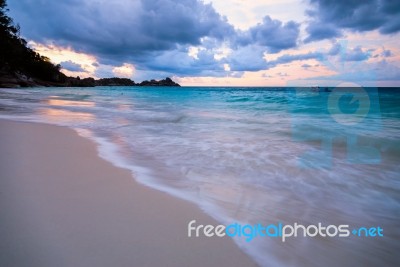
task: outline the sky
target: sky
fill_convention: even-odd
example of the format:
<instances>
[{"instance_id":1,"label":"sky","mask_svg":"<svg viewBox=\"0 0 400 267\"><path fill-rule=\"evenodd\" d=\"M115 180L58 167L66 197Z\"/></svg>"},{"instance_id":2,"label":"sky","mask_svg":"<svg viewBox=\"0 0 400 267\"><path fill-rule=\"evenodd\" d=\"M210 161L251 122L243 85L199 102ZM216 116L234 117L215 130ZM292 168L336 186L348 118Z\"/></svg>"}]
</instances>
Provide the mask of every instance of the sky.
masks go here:
<instances>
[{"instance_id":1,"label":"sky","mask_svg":"<svg viewBox=\"0 0 400 267\"><path fill-rule=\"evenodd\" d=\"M361 86L400 86L400 0L351 0L347 1L321 0L146 0L8 0L9 15L21 26L21 35L35 51L50 58L53 63L61 65L64 73L71 76L103 78L108 77L126 77L138 82L145 80L169 77L185 86L338 86L349 82Z\"/></svg>"}]
</instances>

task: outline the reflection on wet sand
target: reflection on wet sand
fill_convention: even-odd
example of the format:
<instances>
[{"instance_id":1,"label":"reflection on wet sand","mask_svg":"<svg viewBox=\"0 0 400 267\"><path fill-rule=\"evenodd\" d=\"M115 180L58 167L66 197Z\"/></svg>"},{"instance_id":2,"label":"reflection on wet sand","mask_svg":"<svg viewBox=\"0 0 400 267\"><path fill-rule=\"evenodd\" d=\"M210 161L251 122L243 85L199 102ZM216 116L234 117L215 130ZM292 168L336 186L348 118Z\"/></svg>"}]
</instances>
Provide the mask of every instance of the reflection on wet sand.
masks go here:
<instances>
[{"instance_id":1,"label":"reflection on wet sand","mask_svg":"<svg viewBox=\"0 0 400 267\"><path fill-rule=\"evenodd\" d=\"M44 108L38 109L37 113L42 116L47 120L60 123L63 122L93 122L95 119L95 115L90 113L79 111L72 111L61 108L79 107L83 107L85 108L90 107L94 107L96 106L95 102L88 101L84 101L70 100L61 99L57 96L50 96L49 98L44 100L43 103L58 108Z\"/></svg>"},{"instance_id":2,"label":"reflection on wet sand","mask_svg":"<svg viewBox=\"0 0 400 267\"><path fill-rule=\"evenodd\" d=\"M82 112L77 112L69 111L61 109L44 108L38 110L38 114L41 116L45 117L45 119L50 121L53 122L72 122L76 121L83 122L92 122L95 120L95 116L93 114Z\"/></svg>"},{"instance_id":3,"label":"reflection on wet sand","mask_svg":"<svg viewBox=\"0 0 400 267\"><path fill-rule=\"evenodd\" d=\"M95 103L90 101L83 101L69 100L57 99L51 98L46 100L45 99L45 103L52 106L57 106L76 107L94 107L95 105Z\"/></svg>"}]
</instances>

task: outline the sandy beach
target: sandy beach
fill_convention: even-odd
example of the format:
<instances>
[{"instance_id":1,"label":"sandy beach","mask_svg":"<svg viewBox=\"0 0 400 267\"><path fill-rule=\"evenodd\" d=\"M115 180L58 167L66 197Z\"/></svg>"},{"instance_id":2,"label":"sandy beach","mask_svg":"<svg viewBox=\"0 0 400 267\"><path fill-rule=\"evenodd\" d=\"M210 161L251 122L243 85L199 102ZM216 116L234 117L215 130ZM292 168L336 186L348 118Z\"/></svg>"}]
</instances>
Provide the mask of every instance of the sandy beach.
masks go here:
<instances>
[{"instance_id":1,"label":"sandy beach","mask_svg":"<svg viewBox=\"0 0 400 267\"><path fill-rule=\"evenodd\" d=\"M194 219L203 224L219 224L194 205L139 184L135 181L128 170L121 169L98 157L95 144L79 136L72 129L42 124L14 122L0 119L0 147L1 151L0 170L0 266L16 267L29 266L75 266L114 266L119 267L130 266L257 266L254 262L238 248L230 238L187 238L187 223Z\"/></svg>"}]
</instances>

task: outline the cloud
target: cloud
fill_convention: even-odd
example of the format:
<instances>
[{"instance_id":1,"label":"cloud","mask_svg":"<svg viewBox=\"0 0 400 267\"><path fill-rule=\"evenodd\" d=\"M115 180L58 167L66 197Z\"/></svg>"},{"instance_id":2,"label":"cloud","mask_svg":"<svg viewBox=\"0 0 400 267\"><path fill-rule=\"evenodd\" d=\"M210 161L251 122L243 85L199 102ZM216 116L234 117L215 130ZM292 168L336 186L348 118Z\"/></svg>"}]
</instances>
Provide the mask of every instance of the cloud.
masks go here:
<instances>
[{"instance_id":1,"label":"cloud","mask_svg":"<svg viewBox=\"0 0 400 267\"><path fill-rule=\"evenodd\" d=\"M161 0L155 1L143 0L141 2L143 9L140 17L141 23L142 32L146 34L151 33L150 37L155 37L159 40L175 43L186 44L200 44L200 38L206 36L218 39L224 39L227 34L233 33L233 27L227 23L226 18L220 16L210 4L204 4L202 1L190 0L175 1L171 0Z\"/></svg>"},{"instance_id":2,"label":"cloud","mask_svg":"<svg viewBox=\"0 0 400 267\"><path fill-rule=\"evenodd\" d=\"M384 34L392 34L399 31L399 1L378 0L358 1L308 0L313 8L307 11L308 20L304 26L294 21L292 17L276 19L276 13L273 18L258 10L251 10L256 13L258 24L237 29L232 25L210 5L201 0L84 0L65 0L61 1L45 0L19 0L9 2L10 14L21 27L23 37L34 42L33 48L40 53L49 56L54 63L62 63L64 68L74 72L85 71L89 75L100 77L120 76L131 77L136 80L167 77L177 75L181 77L217 77L223 79L227 77L245 77L251 72L270 69L283 64L288 64L295 61L316 60L323 62L328 58L336 62L341 60L358 62L367 61L372 51L362 47L355 47L346 51L344 56L345 47L334 40L332 47L308 52L312 45L301 43L300 36L306 43L327 39L335 39L348 33L376 30ZM376 48L374 53L382 59L393 55L396 51L390 45L391 50ZM298 63L304 68L315 69L307 66L312 61ZM300 30L305 30L308 35L304 39ZM249 4L245 1L240 1L242 6ZM237 0L233 0L225 4L232 4ZM260 6L256 2L249 6ZM295 73L286 72L291 76ZM221 5L226 3L220 0Z\"/></svg>"},{"instance_id":3,"label":"cloud","mask_svg":"<svg viewBox=\"0 0 400 267\"><path fill-rule=\"evenodd\" d=\"M65 61L60 63L63 69L74 72L83 72L85 71L80 64L75 63L70 60L69 61Z\"/></svg>"},{"instance_id":4,"label":"cloud","mask_svg":"<svg viewBox=\"0 0 400 267\"><path fill-rule=\"evenodd\" d=\"M216 59L214 50L210 49L199 49L196 54L196 57L189 53L189 49L182 46L181 48L157 54L140 70L147 71L155 71L159 73L163 73L164 78L165 74L172 73L176 75L189 76L210 76L219 77L227 75L224 65L225 61Z\"/></svg>"},{"instance_id":5,"label":"cloud","mask_svg":"<svg viewBox=\"0 0 400 267\"><path fill-rule=\"evenodd\" d=\"M393 55L392 51L390 50L388 50L384 49L381 54L382 57L392 57Z\"/></svg>"},{"instance_id":6,"label":"cloud","mask_svg":"<svg viewBox=\"0 0 400 267\"><path fill-rule=\"evenodd\" d=\"M305 42L315 41L337 37L342 35L342 30L349 30L357 32L362 32L376 30L383 34L393 34L400 31L400 2L395 0L380 0L358 1L315 0L309 0L313 9L307 11L307 15L312 19L306 29L309 35L305 40Z\"/></svg>"},{"instance_id":7,"label":"cloud","mask_svg":"<svg viewBox=\"0 0 400 267\"><path fill-rule=\"evenodd\" d=\"M237 71L253 71L266 70L275 67L279 65L286 64L296 61L300 61L313 59L321 61L325 60L326 55L322 52L312 52L296 54L284 54L280 56L273 60L265 61L265 53L261 47L257 46L247 46L234 51L227 60L232 70Z\"/></svg>"},{"instance_id":8,"label":"cloud","mask_svg":"<svg viewBox=\"0 0 400 267\"><path fill-rule=\"evenodd\" d=\"M309 53L302 54L298 54L294 55L290 54L285 54L272 61L269 61L268 64L270 66L276 66L282 64L291 63L289 62L297 61L313 59L321 60L324 59L324 54L321 52L307 52Z\"/></svg>"},{"instance_id":9,"label":"cloud","mask_svg":"<svg viewBox=\"0 0 400 267\"><path fill-rule=\"evenodd\" d=\"M342 45L340 43L334 42L332 46L328 52L328 55L334 56L338 54L339 54L339 53L342 49Z\"/></svg>"},{"instance_id":10,"label":"cloud","mask_svg":"<svg viewBox=\"0 0 400 267\"><path fill-rule=\"evenodd\" d=\"M247 46L238 48L232 52L226 60L226 63L229 64L231 71L253 71L264 70L268 68L267 62L264 58L264 54L265 48L259 46L253 45L249 45Z\"/></svg>"},{"instance_id":11,"label":"cloud","mask_svg":"<svg viewBox=\"0 0 400 267\"><path fill-rule=\"evenodd\" d=\"M343 61L363 61L368 60L371 56L373 49L369 49L369 50L364 49L360 46L357 46L353 48L348 48L347 46L347 42L344 41L338 42L335 41L332 46L327 53L328 56L335 56L340 55L340 59Z\"/></svg>"},{"instance_id":12,"label":"cloud","mask_svg":"<svg viewBox=\"0 0 400 267\"><path fill-rule=\"evenodd\" d=\"M377 79L382 80L389 80L387 81L394 80L398 80L400 76L400 68L397 66L384 60L382 60L373 65L372 68L376 73Z\"/></svg>"},{"instance_id":13,"label":"cloud","mask_svg":"<svg viewBox=\"0 0 400 267\"><path fill-rule=\"evenodd\" d=\"M341 30L337 29L334 25L328 23L324 24L316 23L311 23L306 27L306 31L307 31L309 35L304 41L305 43L309 43L315 41L319 41L319 40L335 38L342 36Z\"/></svg>"},{"instance_id":14,"label":"cloud","mask_svg":"<svg viewBox=\"0 0 400 267\"><path fill-rule=\"evenodd\" d=\"M323 63L329 67L332 67L332 69L336 69L332 64L337 61L338 62L356 62L367 61L372 55L373 50L371 49L367 50L362 48L361 46L357 46L353 48L348 48L346 42L335 42L332 46L328 51L311 51L306 53L292 54L284 54L280 56L275 59L264 62L264 65L266 65L265 69L273 68L279 65L291 63L295 61L316 60ZM300 66L305 69L312 67L312 66L306 63ZM319 64L318 64L313 67L319 67Z\"/></svg>"},{"instance_id":15,"label":"cloud","mask_svg":"<svg viewBox=\"0 0 400 267\"><path fill-rule=\"evenodd\" d=\"M69 47L61 47L53 45L45 45L31 41L27 44L38 53L51 59L54 64L59 64L64 67L61 71L67 75L86 77L93 76L97 67L94 65L98 65L96 57L92 55L83 53L79 53L75 51Z\"/></svg>"},{"instance_id":16,"label":"cloud","mask_svg":"<svg viewBox=\"0 0 400 267\"><path fill-rule=\"evenodd\" d=\"M283 72L279 72L278 71L277 76L281 77L285 77L289 76L287 73Z\"/></svg>"},{"instance_id":17,"label":"cloud","mask_svg":"<svg viewBox=\"0 0 400 267\"><path fill-rule=\"evenodd\" d=\"M19 0L10 3L11 14L21 26L23 36L38 43L56 47L69 47L76 52L90 54L96 57L96 69L100 66L120 66L126 63L135 65L136 70L173 74L197 76L201 75L218 76L227 75L227 71L254 71L267 66L262 54L266 51L275 53L285 49L296 47L299 34L300 25L292 21L285 23L265 16L262 22L244 31L237 30L222 16L214 10L213 6L198 0L118 0L114 1L102 0L88 0L84 1L72 0L59 1L43 0L39 1ZM110 68L103 68L95 73L110 74ZM236 49L230 60L225 59ZM249 51L253 47L257 47L255 51Z\"/></svg>"},{"instance_id":18,"label":"cloud","mask_svg":"<svg viewBox=\"0 0 400 267\"><path fill-rule=\"evenodd\" d=\"M133 74L134 74L135 68L132 64L124 63L122 66L113 68L112 72L118 77L128 78L132 78Z\"/></svg>"},{"instance_id":19,"label":"cloud","mask_svg":"<svg viewBox=\"0 0 400 267\"><path fill-rule=\"evenodd\" d=\"M295 21L290 21L285 24L278 20L273 20L268 16L264 16L262 23L260 23L246 31L239 32L236 40L237 44L243 46L251 44L256 44L267 48L269 52L274 53L278 52L282 50L291 48L296 47L299 34L299 24L294 22Z\"/></svg>"},{"instance_id":20,"label":"cloud","mask_svg":"<svg viewBox=\"0 0 400 267\"><path fill-rule=\"evenodd\" d=\"M346 56L346 61L364 61L368 59L371 55L371 51L365 51L360 47L362 46L358 46L354 48L347 51Z\"/></svg>"},{"instance_id":21,"label":"cloud","mask_svg":"<svg viewBox=\"0 0 400 267\"><path fill-rule=\"evenodd\" d=\"M166 0L120 0L116 1L100 0L90 0L84 1L70 0L62 1L44 0L40 1L20 0L10 3L11 14L21 25L23 35L28 38L43 43L50 41L59 46L71 46L78 51L89 51L99 57L102 64L119 63L126 59L144 62L153 53L173 50L180 45L198 45L203 37L209 37L221 40L235 32L233 27L208 4L195 0L184 0L180 1Z\"/></svg>"},{"instance_id":22,"label":"cloud","mask_svg":"<svg viewBox=\"0 0 400 267\"><path fill-rule=\"evenodd\" d=\"M353 68L349 69L345 71L339 72L335 75L323 76L308 78L305 80L319 80L342 81L350 81L364 84L366 82L373 82L368 84L372 86L380 81L397 81L400 74L400 68L384 60L381 61L372 63L367 63L360 65L353 69Z\"/></svg>"}]
</instances>

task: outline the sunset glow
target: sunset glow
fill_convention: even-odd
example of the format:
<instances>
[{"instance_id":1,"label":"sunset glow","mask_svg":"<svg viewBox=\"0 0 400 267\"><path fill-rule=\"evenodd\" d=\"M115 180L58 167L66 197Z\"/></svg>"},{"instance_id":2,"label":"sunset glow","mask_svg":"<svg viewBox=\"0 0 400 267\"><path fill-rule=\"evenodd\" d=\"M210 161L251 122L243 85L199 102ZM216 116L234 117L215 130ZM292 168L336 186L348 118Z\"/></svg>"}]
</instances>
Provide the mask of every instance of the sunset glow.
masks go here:
<instances>
[{"instance_id":1,"label":"sunset glow","mask_svg":"<svg viewBox=\"0 0 400 267\"><path fill-rule=\"evenodd\" d=\"M21 25L22 33L34 50L50 58L53 63L60 64L64 73L71 76L102 78L115 76L134 79L139 82L146 79L173 77L186 86L216 85L284 86L290 84L312 84L317 81L333 86L343 78L365 85L384 85L395 86L400 84L400 51L398 45L399 24L385 6L381 7L380 1L373 1L367 6L357 3L336 3L337 9L331 9L324 1L266 0L251 1L233 0L209 0L205 1L189 0L178 2L162 0L163 6L171 10L168 14L160 11L157 3L153 1L93 1L88 0L79 2L79 6L70 6L52 1L43 1L35 7L36 12L27 17L23 11L33 8L31 1L10 2L10 12ZM367 16L358 19L356 10L367 10L377 13L379 21ZM364 80L362 73L373 71L374 80ZM54 28L46 25L48 16L54 20ZM343 19L334 12L350 13ZM71 20L62 19L68 14L74 14Z\"/></svg>"}]
</instances>

